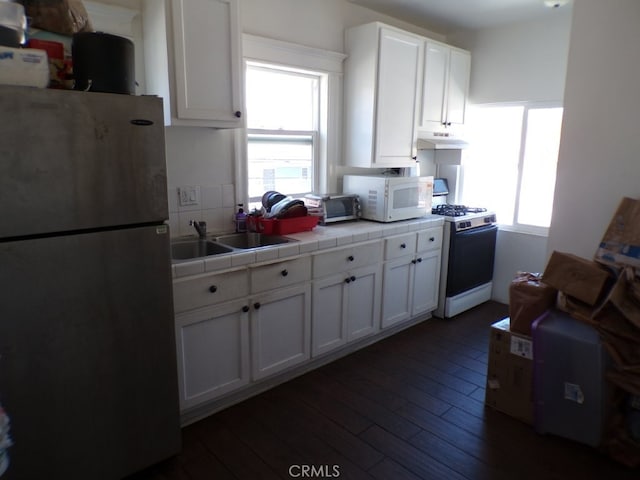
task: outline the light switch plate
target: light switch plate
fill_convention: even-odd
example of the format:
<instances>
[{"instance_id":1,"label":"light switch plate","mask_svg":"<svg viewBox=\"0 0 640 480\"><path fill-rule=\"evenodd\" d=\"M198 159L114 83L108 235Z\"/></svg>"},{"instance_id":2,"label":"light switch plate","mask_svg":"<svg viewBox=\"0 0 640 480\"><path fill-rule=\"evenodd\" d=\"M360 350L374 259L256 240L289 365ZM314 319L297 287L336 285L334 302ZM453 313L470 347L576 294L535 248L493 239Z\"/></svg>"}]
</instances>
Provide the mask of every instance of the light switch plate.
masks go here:
<instances>
[{"instance_id":1,"label":"light switch plate","mask_svg":"<svg viewBox=\"0 0 640 480\"><path fill-rule=\"evenodd\" d=\"M199 205L199 186L184 186L178 188L179 206Z\"/></svg>"}]
</instances>

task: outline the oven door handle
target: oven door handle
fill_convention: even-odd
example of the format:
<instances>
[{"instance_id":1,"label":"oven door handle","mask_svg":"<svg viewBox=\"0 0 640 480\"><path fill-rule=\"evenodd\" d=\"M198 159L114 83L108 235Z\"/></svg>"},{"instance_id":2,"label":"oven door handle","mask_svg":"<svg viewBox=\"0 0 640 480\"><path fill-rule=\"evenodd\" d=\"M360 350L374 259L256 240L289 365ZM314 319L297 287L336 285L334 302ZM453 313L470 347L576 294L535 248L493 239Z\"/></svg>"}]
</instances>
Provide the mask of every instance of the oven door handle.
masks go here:
<instances>
[{"instance_id":1,"label":"oven door handle","mask_svg":"<svg viewBox=\"0 0 640 480\"><path fill-rule=\"evenodd\" d=\"M467 230L460 231L455 233L455 235L460 236L470 236L485 233L492 230L497 230L498 226L494 224L490 225L484 225Z\"/></svg>"}]
</instances>

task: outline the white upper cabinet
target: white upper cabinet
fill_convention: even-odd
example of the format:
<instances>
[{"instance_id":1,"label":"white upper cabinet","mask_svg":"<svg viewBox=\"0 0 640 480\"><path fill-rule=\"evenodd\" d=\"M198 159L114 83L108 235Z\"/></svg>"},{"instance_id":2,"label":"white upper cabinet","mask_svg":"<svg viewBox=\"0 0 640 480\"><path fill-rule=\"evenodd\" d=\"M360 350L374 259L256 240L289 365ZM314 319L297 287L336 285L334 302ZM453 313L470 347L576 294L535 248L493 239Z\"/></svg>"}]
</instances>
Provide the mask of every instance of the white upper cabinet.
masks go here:
<instances>
[{"instance_id":1,"label":"white upper cabinet","mask_svg":"<svg viewBox=\"0 0 640 480\"><path fill-rule=\"evenodd\" d=\"M448 132L455 133L464 123L469 84L471 59L469 52L438 42L426 39L424 53L424 70L421 96L422 100L419 121L419 130L427 132Z\"/></svg>"},{"instance_id":2,"label":"white upper cabinet","mask_svg":"<svg viewBox=\"0 0 640 480\"><path fill-rule=\"evenodd\" d=\"M347 54L345 80L345 146L344 155L346 165L368 168L410 166L416 161L412 158L414 150L417 99L422 72L424 38L378 23L373 23L347 29L345 40Z\"/></svg>"},{"instance_id":3,"label":"white upper cabinet","mask_svg":"<svg viewBox=\"0 0 640 480\"><path fill-rule=\"evenodd\" d=\"M161 2L154 0L143 0L143 25L145 45L145 64L147 76L147 93L162 96L165 100L165 123L169 125L198 126L221 128L238 128L244 125L244 110L241 63L241 41L238 0L168 0Z\"/></svg>"}]
</instances>

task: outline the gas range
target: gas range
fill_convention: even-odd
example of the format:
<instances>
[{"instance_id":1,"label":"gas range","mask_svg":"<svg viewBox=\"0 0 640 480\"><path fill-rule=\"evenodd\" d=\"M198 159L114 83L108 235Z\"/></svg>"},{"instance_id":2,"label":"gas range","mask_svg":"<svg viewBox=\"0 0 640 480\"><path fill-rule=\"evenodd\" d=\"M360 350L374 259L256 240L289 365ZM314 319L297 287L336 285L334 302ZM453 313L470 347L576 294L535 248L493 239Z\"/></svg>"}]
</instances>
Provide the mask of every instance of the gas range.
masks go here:
<instances>
[{"instance_id":1,"label":"gas range","mask_svg":"<svg viewBox=\"0 0 640 480\"><path fill-rule=\"evenodd\" d=\"M432 214L444 216L444 220L452 223L452 231L458 232L496 223L496 216L494 212L489 211L485 208L477 207L469 207L462 205L442 204L432 207Z\"/></svg>"}]
</instances>

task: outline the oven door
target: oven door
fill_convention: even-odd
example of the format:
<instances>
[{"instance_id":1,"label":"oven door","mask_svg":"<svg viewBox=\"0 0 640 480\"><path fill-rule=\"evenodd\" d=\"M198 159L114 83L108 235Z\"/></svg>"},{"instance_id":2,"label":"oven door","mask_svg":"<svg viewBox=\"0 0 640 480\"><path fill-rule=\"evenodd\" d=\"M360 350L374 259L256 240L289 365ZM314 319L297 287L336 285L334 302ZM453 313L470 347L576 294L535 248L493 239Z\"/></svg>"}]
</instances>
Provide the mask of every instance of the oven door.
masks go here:
<instances>
[{"instance_id":1,"label":"oven door","mask_svg":"<svg viewBox=\"0 0 640 480\"><path fill-rule=\"evenodd\" d=\"M448 272L446 290L446 296L451 297L492 281L494 265L496 240L498 227L494 225L488 225L460 232L451 232L451 236L448 263Z\"/></svg>"}]
</instances>

